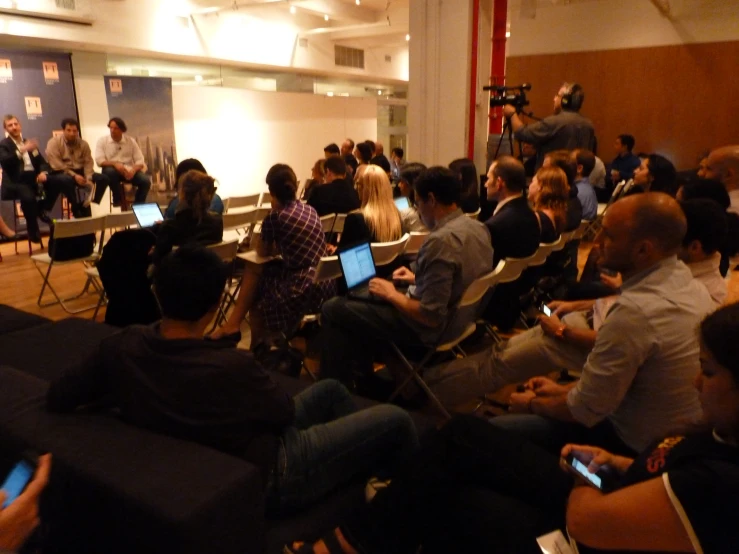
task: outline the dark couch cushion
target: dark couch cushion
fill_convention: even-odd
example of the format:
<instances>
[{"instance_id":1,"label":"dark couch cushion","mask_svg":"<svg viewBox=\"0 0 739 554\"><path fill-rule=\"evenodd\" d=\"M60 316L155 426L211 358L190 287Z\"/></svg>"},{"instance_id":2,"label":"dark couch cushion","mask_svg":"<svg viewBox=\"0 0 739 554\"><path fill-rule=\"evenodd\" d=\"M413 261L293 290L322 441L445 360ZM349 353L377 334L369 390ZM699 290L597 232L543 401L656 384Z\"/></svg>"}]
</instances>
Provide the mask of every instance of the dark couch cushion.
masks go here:
<instances>
[{"instance_id":1,"label":"dark couch cushion","mask_svg":"<svg viewBox=\"0 0 739 554\"><path fill-rule=\"evenodd\" d=\"M67 369L83 361L103 339L119 331L114 327L84 319L71 318L25 329L0 336L0 350L3 364L19 369L46 381L52 381Z\"/></svg>"},{"instance_id":2,"label":"dark couch cushion","mask_svg":"<svg viewBox=\"0 0 739 554\"><path fill-rule=\"evenodd\" d=\"M96 414L55 415L44 411L45 382L14 369L0 366L0 388L4 394L0 406L0 448L5 458L27 448L40 452L50 452L54 455L51 481L42 501L42 516L46 528L48 552L142 553L261 552L264 531L261 480L257 469L244 461L195 444L158 435L127 425L108 415ZM9 444L16 451L8 453Z\"/></svg>"},{"instance_id":3,"label":"dark couch cushion","mask_svg":"<svg viewBox=\"0 0 739 554\"><path fill-rule=\"evenodd\" d=\"M22 311L5 305L0 305L0 335L2 335L16 331L44 324L50 322L50 320L41 316Z\"/></svg>"}]
</instances>

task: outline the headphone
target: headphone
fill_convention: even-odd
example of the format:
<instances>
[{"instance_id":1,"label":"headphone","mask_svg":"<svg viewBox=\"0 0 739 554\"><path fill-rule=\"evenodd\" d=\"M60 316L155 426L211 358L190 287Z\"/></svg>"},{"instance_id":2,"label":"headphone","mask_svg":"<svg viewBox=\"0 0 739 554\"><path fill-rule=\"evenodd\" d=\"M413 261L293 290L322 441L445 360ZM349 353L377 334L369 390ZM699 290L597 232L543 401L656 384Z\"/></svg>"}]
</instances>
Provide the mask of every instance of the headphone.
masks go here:
<instances>
[{"instance_id":1,"label":"headphone","mask_svg":"<svg viewBox=\"0 0 739 554\"><path fill-rule=\"evenodd\" d=\"M563 109L574 111L579 111L582 105L584 98L583 88L578 83L565 83L563 86L567 89L561 98L561 105Z\"/></svg>"}]
</instances>

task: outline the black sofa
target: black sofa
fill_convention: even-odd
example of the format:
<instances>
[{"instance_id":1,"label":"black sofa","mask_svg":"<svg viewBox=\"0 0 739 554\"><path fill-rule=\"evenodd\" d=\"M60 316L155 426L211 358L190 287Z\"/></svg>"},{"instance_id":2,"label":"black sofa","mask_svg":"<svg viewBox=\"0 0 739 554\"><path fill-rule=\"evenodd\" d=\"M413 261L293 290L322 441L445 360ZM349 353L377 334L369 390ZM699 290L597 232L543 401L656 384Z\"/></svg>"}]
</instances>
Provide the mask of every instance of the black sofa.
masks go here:
<instances>
[{"instance_id":1,"label":"black sofa","mask_svg":"<svg viewBox=\"0 0 739 554\"><path fill-rule=\"evenodd\" d=\"M44 408L47 384L67 368L81 360L98 343L118 330L109 326L75 318L55 322L0 305L0 464L5 471L24 449L54 454L51 480L41 503L45 552L74 553L273 553L281 552L282 544L295 539L312 539L363 500L363 483L358 481L307 510L284 519L266 520L263 514L263 494L258 469L247 462L200 445L163 436L125 424L109 414L95 413L64 415L47 413ZM275 374L275 379L293 395L309 383ZM432 421L414 414L419 433L424 434L434 427ZM371 405L370 401L358 397L358 404Z\"/></svg>"}]
</instances>

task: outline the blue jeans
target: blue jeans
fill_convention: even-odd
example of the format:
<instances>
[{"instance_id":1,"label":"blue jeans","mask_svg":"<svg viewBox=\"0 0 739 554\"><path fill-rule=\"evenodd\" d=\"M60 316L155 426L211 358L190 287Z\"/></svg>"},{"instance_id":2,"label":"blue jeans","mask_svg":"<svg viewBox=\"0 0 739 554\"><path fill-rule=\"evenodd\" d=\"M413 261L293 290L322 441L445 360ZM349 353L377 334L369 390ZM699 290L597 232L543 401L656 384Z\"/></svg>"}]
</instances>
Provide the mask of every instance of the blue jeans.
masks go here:
<instances>
[{"instance_id":1,"label":"blue jeans","mask_svg":"<svg viewBox=\"0 0 739 554\"><path fill-rule=\"evenodd\" d=\"M394 405L378 405L362 410L358 409L349 391L337 381L329 379L316 383L295 397L295 424L283 432L278 449L277 463L269 479L266 504L267 513L273 515L294 511L319 500L333 490L359 476L386 475L411 456L418 447L418 440L414 423L406 411Z\"/></svg>"}]
</instances>

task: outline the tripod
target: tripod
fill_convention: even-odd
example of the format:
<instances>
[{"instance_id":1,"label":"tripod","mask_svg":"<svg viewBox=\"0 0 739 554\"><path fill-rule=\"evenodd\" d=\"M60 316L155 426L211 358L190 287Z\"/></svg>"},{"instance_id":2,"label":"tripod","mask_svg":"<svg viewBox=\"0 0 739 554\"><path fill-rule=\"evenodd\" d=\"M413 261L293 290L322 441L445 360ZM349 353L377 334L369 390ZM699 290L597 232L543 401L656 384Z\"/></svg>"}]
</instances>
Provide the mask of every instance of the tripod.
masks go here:
<instances>
[{"instance_id":1,"label":"tripod","mask_svg":"<svg viewBox=\"0 0 739 554\"><path fill-rule=\"evenodd\" d=\"M501 146L507 134L507 140L509 145L509 149L512 156L515 156L515 153L513 143L513 131L510 119L506 117L504 124L503 129L496 148L494 155L492 159L496 160L499 155ZM525 112L521 110L516 112L535 121L541 121L541 118L535 117L532 112ZM519 158L522 154L522 149L519 141Z\"/></svg>"}]
</instances>

